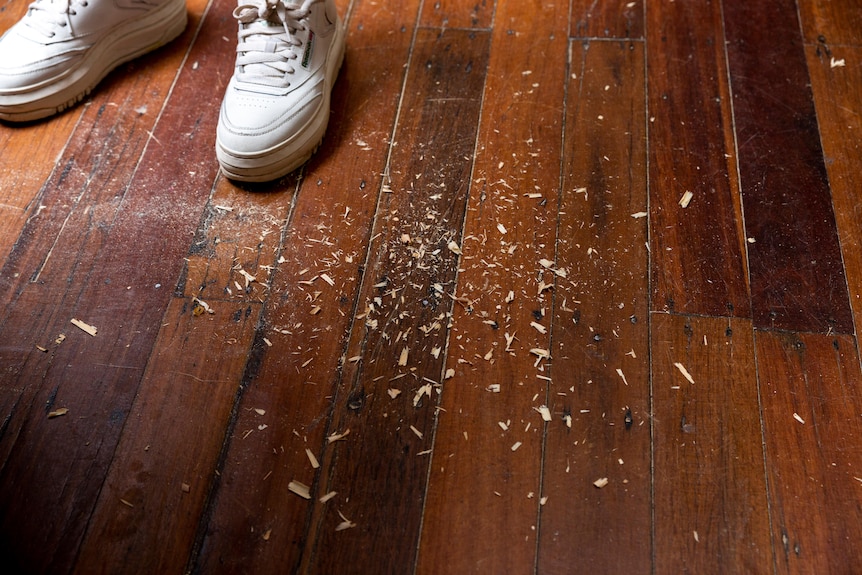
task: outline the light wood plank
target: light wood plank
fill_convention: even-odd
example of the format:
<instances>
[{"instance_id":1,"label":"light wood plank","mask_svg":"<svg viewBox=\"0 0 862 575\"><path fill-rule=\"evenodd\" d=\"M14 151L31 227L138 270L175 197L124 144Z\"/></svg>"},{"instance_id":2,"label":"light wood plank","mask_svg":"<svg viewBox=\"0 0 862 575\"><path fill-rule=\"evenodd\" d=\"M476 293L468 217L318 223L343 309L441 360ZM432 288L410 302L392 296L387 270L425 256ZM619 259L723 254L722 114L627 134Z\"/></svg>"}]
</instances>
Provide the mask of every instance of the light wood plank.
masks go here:
<instances>
[{"instance_id":1,"label":"light wood plank","mask_svg":"<svg viewBox=\"0 0 862 575\"><path fill-rule=\"evenodd\" d=\"M748 320L691 317L654 314L651 328L653 412L654 552L656 573L725 573L729 570L753 573L771 572L774 562L764 472L764 459L752 323Z\"/></svg>"},{"instance_id":2,"label":"light wood plank","mask_svg":"<svg viewBox=\"0 0 862 575\"><path fill-rule=\"evenodd\" d=\"M567 277L556 282L551 373L553 381L548 399L555 419L549 424L544 467L544 494L549 500L542 510L539 572L558 573L574 570L596 573L641 572L651 563L650 527L649 318L646 158L646 123L643 44L628 42L591 42L587 44L575 41L572 45L572 79L568 91L564 193L560 207L559 267L568 270ZM593 484L604 477L610 482L600 489Z\"/></svg>"},{"instance_id":3,"label":"light wood plank","mask_svg":"<svg viewBox=\"0 0 862 575\"><path fill-rule=\"evenodd\" d=\"M858 439L862 434L862 394L860 388L862 377L856 343L851 336L835 337L812 334L789 334L758 332L756 338L760 389L763 405L763 420L771 513L774 529L773 540L779 573L815 573L846 572L862 561L862 549L857 543L862 535L862 467Z\"/></svg>"},{"instance_id":4,"label":"light wood plank","mask_svg":"<svg viewBox=\"0 0 862 575\"><path fill-rule=\"evenodd\" d=\"M554 289L539 289L541 281L554 285L554 275L541 261L554 269L567 50L564 6L555 5L537 14L533 6L510 2L497 10L475 160L456 285L445 289L461 302L454 308L446 352L446 371L452 375L443 386L430 474L417 573L438 573L442 562L454 573L532 572L536 561L544 424L536 408L547 405L548 360L531 354L530 349L549 349ZM531 32L537 28L542 29L541 39Z\"/></svg>"}]
</instances>

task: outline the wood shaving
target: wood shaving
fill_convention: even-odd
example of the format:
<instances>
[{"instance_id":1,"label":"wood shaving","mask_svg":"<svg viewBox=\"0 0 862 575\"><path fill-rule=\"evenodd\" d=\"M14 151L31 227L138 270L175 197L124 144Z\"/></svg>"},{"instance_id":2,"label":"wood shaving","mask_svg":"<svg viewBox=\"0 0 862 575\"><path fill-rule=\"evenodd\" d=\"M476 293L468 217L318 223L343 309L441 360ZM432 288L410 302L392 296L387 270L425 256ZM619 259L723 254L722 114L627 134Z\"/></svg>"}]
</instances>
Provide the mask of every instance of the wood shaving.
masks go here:
<instances>
[{"instance_id":1,"label":"wood shaving","mask_svg":"<svg viewBox=\"0 0 862 575\"><path fill-rule=\"evenodd\" d=\"M74 318L71 319L71 323L89 335L94 336L97 334L97 328L82 321Z\"/></svg>"},{"instance_id":2,"label":"wood shaving","mask_svg":"<svg viewBox=\"0 0 862 575\"><path fill-rule=\"evenodd\" d=\"M843 67L846 65L844 59L837 59L833 57L831 57L830 63L830 67L833 68L839 67Z\"/></svg>"},{"instance_id":3,"label":"wood shaving","mask_svg":"<svg viewBox=\"0 0 862 575\"><path fill-rule=\"evenodd\" d=\"M629 385L625 376L622 370L618 368L617 370L616 368L616 372L622 380L625 385L627 386Z\"/></svg>"},{"instance_id":4,"label":"wood shaving","mask_svg":"<svg viewBox=\"0 0 862 575\"><path fill-rule=\"evenodd\" d=\"M412 425L410 425L410 429L418 438L422 439L424 436L422 432Z\"/></svg>"},{"instance_id":5,"label":"wood shaving","mask_svg":"<svg viewBox=\"0 0 862 575\"><path fill-rule=\"evenodd\" d=\"M694 196L692 192L686 191L683 195L679 201L679 205L683 208L687 208L690 204Z\"/></svg>"},{"instance_id":6,"label":"wood shaving","mask_svg":"<svg viewBox=\"0 0 862 575\"><path fill-rule=\"evenodd\" d=\"M450 241L447 246L450 251L451 251L457 255L461 255L462 251L460 247L456 242L452 241Z\"/></svg>"},{"instance_id":7,"label":"wood shaving","mask_svg":"<svg viewBox=\"0 0 862 575\"><path fill-rule=\"evenodd\" d=\"M802 424L805 424L805 421L799 414L794 412L793 414L793 418Z\"/></svg>"},{"instance_id":8,"label":"wood shaving","mask_svg":"<svg viewBox=\"0 0 862 575\"><path fill-rule=\"evenodd\" d=\"M254 410L258 415L262 416L266 414L266 411L263 409L259 408L255 408Z\"/></svg>"},{"instance_id":9,"label":"wood shaving","mask_svg":"<svg viewBox=\"0 0 862 575\"><path fill-rule=\"evenodd\" d=\"M351 521L344 516L339 510L338 513L342 520L336 527L335 530L337 532L352 528L357 525Z\"/></svg>"},{"instance_id":10,"label":"wood shaving","mask_svg":"<svg viewBox=\"0 0 862 575\"><path fill-rule=\"evenodd\" d=\"M676 361L673 365L676 367L689 383L694 384L696 383L690 373L688 372L684 365Z\"/></svg>"},{"instance_id":11,"label":"wood shaving","mask_svg":"<svg viewBox=\"0 0 862 575\"><path fill-rule=\"evenodd\" d=\"M327 437L328 445L337 441L344 440L350 433L350 429L346 429L343 433L335 433Z\"/></svg>"},{"instance_id":12,"label":"wood shaving","mask_svg":"<svg viewBox=\"0 0 862 575\"><path fill-rule=\"evenodd\" d=\"M310 487L296 480L292 480L288 486L289 491L305 499L311 500Z\"/></svg>"},{"instance_id":13,"label":"wood shaving","mask_svg":"<svg viewBox=\"0 0 862 575\"><path fill-rule=\"evenodd\" d=\"M320 503L325 503L329 501L334 498L337 494L337 492L336 491L332 491L319 498Z\"/></svg>"},{"instance_id":14,"label":"wood shaving","mask_svg":"<svg viewBox=\"0 0 862 575\"><path fill-rule=\"evenodd\" d=\"M543 421L548 422L552 421L552 416L549 408L543 405L543 406L534 409L541 414Z\"/></svg>"},{"instance_id":15,"label":"wood shaving","mask_svg":"<svg viewBox=\"0 0 862 575\"><path fill-rule=\"evenodd\" d=\"M522 442L515 442L511 447L511 451L516 451L522 446Z\"/></svg>"},{"instance_id":16,"label":"wood shaving","mask_svg":"<svg viewBox=\"0 0 862 575\"><path fill-rule=\"evenodd\" d=\"M391 399L395 399L396 398L402 393L400 389L390 388L386 390Z\"/></svg>"},{"instance_id":17,"label":"wood shaving","mask_svg":"<svg viewBox=\"0 0 862 575\"><path fill-rule=\"evenodd\" d=\"M409 348L408 347L404 347L401 352L398 362L399 367L400 366L406 366L408 361L409 352Z\"/></svg>"},{"instance_id":18,"label":"wood shaving","mask_svg":"<svg viewBox=\"0 0 862 575\"><path fill-rule=\"evenodd\" d=\"M306 454L308 458L313 469L317 469L320 468L320 464L318 460L315 456L310 449L306 448Z\"/></svg>"},{"instance_id":19,"label":"wood shaving","mask_svg":"<svg viewBox=\"0 0 862 575\"><path fill-rule=\"evenodd\" d=\"M59 408L59 409L52 411L48 413L48 418L50 419L63 416L70 412L68 408Z\"/></svg>"},{"instance_id":20,"label":"wood shaving","mask_svg":"<svg viewBox=\"0 0 862 575\"><path fill-rule=\"evenodd\" d=\"M600 489L608 485L609 481L607 477L606 477L595 480L593 483L594 486Z\"/></svg>"}]
</instances>

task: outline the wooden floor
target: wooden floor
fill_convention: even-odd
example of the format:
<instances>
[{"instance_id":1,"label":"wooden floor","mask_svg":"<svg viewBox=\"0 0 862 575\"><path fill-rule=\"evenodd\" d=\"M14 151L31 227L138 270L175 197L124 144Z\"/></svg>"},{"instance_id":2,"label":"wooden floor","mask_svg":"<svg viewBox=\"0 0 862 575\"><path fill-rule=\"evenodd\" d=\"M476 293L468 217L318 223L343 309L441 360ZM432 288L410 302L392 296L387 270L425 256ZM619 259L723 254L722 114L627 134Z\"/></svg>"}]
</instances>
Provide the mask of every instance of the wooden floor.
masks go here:
<instances>
[{"instance_id":1,"label":"wooden floor","mask_svg":"<svg viewBox=\"0 0 862 575\"><path fill-rule=\"evenodd\" d=\"M577 0L539 3L508 0L340 0L349 31L347 57L334 93L332 122L322 149L302 171L271 185L239 187L218 175L214 136L221 96L232 71L236 33L232 0L189 0L190 27L178 41L113 73L84 104L45 123L0 127L0 559L4 572L146 574L218 573L415 574L859 573L862 563L862 376L858 335L862 321L862 8L856 0ZM27 7L19 0L0 10L0 29L8 28Z\"/></svg>"}]
</instances>

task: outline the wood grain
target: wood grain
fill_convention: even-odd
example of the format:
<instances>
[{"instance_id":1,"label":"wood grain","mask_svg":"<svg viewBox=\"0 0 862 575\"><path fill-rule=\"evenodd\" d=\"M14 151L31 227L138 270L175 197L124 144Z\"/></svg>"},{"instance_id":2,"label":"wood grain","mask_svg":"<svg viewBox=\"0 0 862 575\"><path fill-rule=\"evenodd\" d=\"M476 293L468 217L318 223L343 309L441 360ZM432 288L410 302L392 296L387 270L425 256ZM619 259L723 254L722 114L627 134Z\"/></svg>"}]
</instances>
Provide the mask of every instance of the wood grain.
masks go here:
<instances>
[{"instance_id":1,"label":"wood grain","mask_svg":"<svg viewBox=\"0 0 862 575\"><path fill-rule=\"evenodd\" d=\"M644 11L646 2L642 0L612 0L601 2L597 2L593 0L571 0L571 22L570 35L575 38L604 38L627 39L641 39L644 35Z\"/></svg>"},{"instance_id":2,"label":"wood grain","mask_svg":"<svg viewBox=\"0 0 862 575\"><path fill-rule=\"evenodd\" d=\"M339 431L330 427L333 397L342 373L346 341L358 309L364 309L365 302L359 298L377 204L384 188L384 174L412 37L412 29L391 33L416 20L419 2L394 3L383 10L374 2L359 2L350 14L347 56L333 94L334 109L325 144L307 167L285 233L263 314L260 335L271 342L254 350L243 376L244 389L219 472L219 484L208 516L202 524L201 547L195 559L199 571L265 572L297 570L304 557L314 564L317 541L307 536L313 503L289 491L292 480L309 486L314 501L327 494L322 487L324 468L314 468L309 452L319 464L329 448L326 437ZM348 501L342 493L322 507L336 526L341 521L337 513Z\"/></svg>"},{"instance_id":3,"label":"wood grain","mask_svg":"<svg viewBox=\"0 0 862 575\"><path fill-rule=\"evenodd\" d=\"M651 329L653 416L654 551L656 572L677 573L722 573L731 565L743 572L761 573L773 570L773 551L767 502L757 374L754 370L755 352L752 324L749 320L691 317L654 314Z\"/></svg>"},{"instance_id":4,"label":"wood grain","mask_svg":"<svg viewBox=\"0 0 862 575\"><path fill-rule=\"evenodd\" d=\"M3 430L0 439L0 507L3 511L0 529L6 536L2 553L27 570L61 572L70 569L144 369L199 212L192 209L165 209L177 202L193 207L202 190L205 198L212 178L211 140L188 145L182 154L149 144L156 140L169 141L178 130L188 129L196 117L181 113L182 121L155 124L157 114L142 115L134 109L159 110L170 91L193 30L166 49L159 60L154 55L136 64L143 68L125 84L119 76L104 85L85 112L41 201L47 207L27 224L1 274L15 281L4 289L3 364L8 366L2 381ZM197 171L207 183L201 189L188 180L165 179L165 173L187 174L203 162ZM46 522L31 510L34 501L43 502L57 520ZM90 336L69 323L75 317L99 328L98 336ZM61 407L69 409L69 416L49 420L47 413ZM47 454L35 463L28 454L35 451ZM129 260L132 253L160 255ZM198 15L204 10L204 2L191 5ZM55 344L61 333L67 339Z\"/></svg>"},{"instance_id":5,"label":"wood grain","mask_svg":"<svg viewBox=\"0 0 862 575\"><path fill-rule=\"evenodd\" d=\"M647 248L646 123L643 44L635 42L576 42L572 44L572 79L569 84L566 123L566 150L558 248L558 267L568 270L567 277L558 279L555 294L551 373L553 381L548 398L555 419L548 425L542 493L549 498L542 510L539 573L561 573L573 569L598 573L643 572L651 562L650 525L649 327L648 254ZM593 483L606 477L610 484L600 489Z\"/></svg>"},{"instance_id":6,"label":"wood grain","mask_svg":"<svg viewBox=\"0 0 862 575\"><path fill-rule=\"evenodd\" d=\"M388 173L391 179L380 200L359 302L359 312L353 325L328 433L351 433L344 441L333 442L324 454L318 493L338 492L338 501L327 504L314 503L309 542L302 569L315 573L399 573L415 564L427 473L444 363L439 349L445 345L445 329L453 303L449 296L457 265L457 255L449 246L460 245L489 45L486 32L418 30L404 92L404 100ZM338 531L345 518L355 525L346 534Z\"/></svg>"},{"instance_id":7,"label":"wood grain","mask_svg":"<svg viewBox=\"0 0 862 575\"><path fill-rule=\"evenodd\" d=\"M729 96L720 7L719 2L693 1L649 3L647 7L647 52L648 70L650 218L652 263L653 309L698 314L748 317L750 311L741 206L735 182L734 150L730 119ZM687 192L694 195L686 208L680 201Z\"/></svg>"},{"instance_id":8,"label":"wood grain","mask_svg":"<svg viewBox=\"0 0 862 575\"><path fill-rule=\"evenodd\" d=\"M490 28L493 23L496 0L430 0L423 3L420 19L420 26L437 28L486 29ZM540 4L535 10L543 10Z\"/></svg>"},{"instance_id":9,"label":"wood grain","mask_svg":"<svg viewBox=\"0 0 862 575\"><path fill-rule=\"evenodd\" d=\"M831 46L850 45L861 46L862 42L859 32L862 27L862 11L854 0L799 0L798 6L805 42L813 44L821 44L827 49Z\"/></svg>"},{"instance_id":10,"label":"wood grain","mask_svg":"<svg viewBox=\"0 0 862 575\"><path fill-rule=\"evenodd\" d=\"M851 333L853 326L827 175L794 1L769 0L758 4L756 11L742 2L725 5L728 54L738 146L740 178L745 208L746 235L750 240L748 250L751 273L752 313L757 327L822 332Z\"/></svg>"},{"instance_id":11,"label":"wood grain","mask_svg":"<svg viewBox=\"0 0 862 575\"><path fill-rule=\"evenodd\" d=\"M763 424L775 553L778 573L849 572L862 560L862 551L855 543L862 535L862 471L857 448L852 442L862 434L862 402L860 364L855 340L850 337L833 337L814 334L785 334L757 332L758 368L763 409Z\"/></svg>"},{"instance_id":12,"label":"wood grain","mask_svg":"<svg viewBox=\"0 0 862 575\"><path fill-rule=\"evenodd\" d=\"M857 136L862 130L862 92L858 89L862 82L862 67L853 63L862 61L862 52L859 48L843 47L839 50L827 52L822 46L807 46L806 53L822 143L844 266L851 298L856 333L862 333L862 300L862 235L858 223L859 189L862 189L862 175L856 167L862 165L862 144ZM844 60L845 66L833 66L833 59Z\"/></svg>"},{"instance_id":13,"label":"wood grain","mask_svg":"<svg viewBox=\"0 0 862 575\"><path fill-rule=\"evenodd\" d=\"M534 7L509 2L497 10L489 64L464 231L456 285L445 289L459 300L452 315L445 355L446 378L440 400L417 573L439 573L442 560L453 573L531 572L536 562L544 424L536 408L547 405L548 361L529 352L550 347L553 290L538 287L544 282L554 285L554 274L539 262L554 268L557 223L567 48L564 10L558 4L528 18ZM488 455L487 464L476 466L476 459ZM541 37L531 33L533 26L544 30Z\"/></svg>"}]
</instances>

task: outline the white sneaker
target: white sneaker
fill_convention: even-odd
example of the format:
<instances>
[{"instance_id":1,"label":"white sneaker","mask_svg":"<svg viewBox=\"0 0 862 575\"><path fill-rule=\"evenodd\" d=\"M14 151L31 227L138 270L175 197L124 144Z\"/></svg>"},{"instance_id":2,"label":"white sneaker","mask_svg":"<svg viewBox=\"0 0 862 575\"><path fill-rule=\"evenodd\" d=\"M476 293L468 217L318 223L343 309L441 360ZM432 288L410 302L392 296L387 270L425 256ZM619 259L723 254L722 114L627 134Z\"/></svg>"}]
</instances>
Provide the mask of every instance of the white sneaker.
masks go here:
<instances>
[{"instance_id":1,"label":"white sneaker","mask_svg":"<svg viewBox=\"0 0 862 575\"><path fill-rule=\"evenodd\" d=\"M185 0L37 0L30 5L26 15L0 38L0 118L9 121L30 121L55 114L80 101L115 67L167 43L184 31L187 20Z\"/></svg>"},{"instance_id":2,"label":"white sneaker","mask_svg":"<svg viewBox=\"0 0 862 575\"><path fill-rule=\"evenodd\" d=\"M239 6L233 13L239 24L236 67L222 103L217 131L216 154L224 175L235 180L258 182L275 180L291 172L307 161L320 144L329 121L331 89L343 59L345 34L333 0L305 0L298 4L288 0L253 0Z\"/></svg>"}]
</instances>

